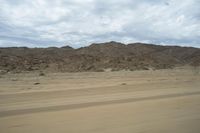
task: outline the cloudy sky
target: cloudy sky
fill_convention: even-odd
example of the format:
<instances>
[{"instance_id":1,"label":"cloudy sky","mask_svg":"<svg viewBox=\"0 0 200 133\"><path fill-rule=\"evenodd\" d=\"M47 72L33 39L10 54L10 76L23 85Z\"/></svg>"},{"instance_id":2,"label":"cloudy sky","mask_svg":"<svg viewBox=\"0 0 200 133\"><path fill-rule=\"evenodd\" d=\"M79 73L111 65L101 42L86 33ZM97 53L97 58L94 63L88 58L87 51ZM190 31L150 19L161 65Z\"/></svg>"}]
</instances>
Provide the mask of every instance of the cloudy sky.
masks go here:
<instances>
[{"instance_id":1,"label":"cloudy sky","mask_svg":"<svg viewBox=\"0 0 200 133\"><path fill-rule=\"evenodd\" d=\"M0 47L15 46L44 47L69 45L75 47L86 46L93 42L118 41L126 43L135 42L142 42L159 44L176 45L200 47L200 0L0 0Z\"/></svg>"}]
</instances>

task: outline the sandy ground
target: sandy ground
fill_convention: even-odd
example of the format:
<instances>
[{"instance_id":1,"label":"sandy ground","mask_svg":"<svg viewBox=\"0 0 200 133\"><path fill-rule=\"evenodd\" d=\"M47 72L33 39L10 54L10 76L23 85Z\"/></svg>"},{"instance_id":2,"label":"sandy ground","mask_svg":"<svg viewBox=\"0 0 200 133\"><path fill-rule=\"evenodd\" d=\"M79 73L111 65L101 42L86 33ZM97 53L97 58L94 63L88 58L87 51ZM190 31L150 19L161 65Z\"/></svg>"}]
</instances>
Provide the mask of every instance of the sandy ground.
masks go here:
<instances>
[{"instance_id":1,"label":"sandy ground","mask_svg":"<svg viewBox=\"0 0 200 133\"><path fill-rule=\"evenodd\" d=\"M53 133L57 132L62 133L119 133L123 132L128 133L200 133L200 75L199 71L192 68L178 68L171 70L141 71L99 72L69 73L46 73L45 76L38 76L38 73L9 74L0 76L0 133L45 133L43 132Z\"/></svg>"}]
</instances>

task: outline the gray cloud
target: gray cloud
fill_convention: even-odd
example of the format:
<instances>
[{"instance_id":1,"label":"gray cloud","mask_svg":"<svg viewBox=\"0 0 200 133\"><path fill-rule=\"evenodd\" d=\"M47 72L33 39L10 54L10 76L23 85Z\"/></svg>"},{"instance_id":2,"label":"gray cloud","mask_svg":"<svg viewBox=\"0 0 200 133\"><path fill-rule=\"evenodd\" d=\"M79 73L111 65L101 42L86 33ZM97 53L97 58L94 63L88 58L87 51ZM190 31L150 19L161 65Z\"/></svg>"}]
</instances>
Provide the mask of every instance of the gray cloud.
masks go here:
<instances>
[{"instance_id":1,"label":"gray cloud","mask_svg":"<svg viewBox=\"0 0 200 133\"><path fill-rule=\"evenodd\" d=\"M111 40L125 42L123 43L136 42L142 42L173 45L180 45L200 47L200 13L199 9L200 5L200 0L150 0L93 0L57 0L53 1L45 0L0 0L0 46L23 46L36 47L59 46L68 44L74 47L84 46L94 42L102 42Z\"/></svg>"}]
</instances>

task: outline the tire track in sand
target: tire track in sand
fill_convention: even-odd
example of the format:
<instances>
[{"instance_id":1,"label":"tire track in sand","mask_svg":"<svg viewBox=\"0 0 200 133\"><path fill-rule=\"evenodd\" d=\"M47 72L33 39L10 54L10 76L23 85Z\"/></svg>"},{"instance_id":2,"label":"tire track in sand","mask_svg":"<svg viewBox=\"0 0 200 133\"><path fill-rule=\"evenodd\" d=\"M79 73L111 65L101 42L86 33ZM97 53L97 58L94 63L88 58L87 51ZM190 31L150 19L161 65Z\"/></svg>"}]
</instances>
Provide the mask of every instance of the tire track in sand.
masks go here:
<instances>
[{"instance_id":1,"label":"tire track in sand","mask_svg":"<svg viewBox=\"0 0 200 133\"><path fill-rule=\"evenodd\" d=\"M3 117L17 115L27 114L40 112L53 111L65 110L76 109L89 107L96 106L106 105L113 104L127 103L132 102L144 101L151 100L155 100L171 98L183 97L184 96L200 95L200 91L195 91L197 92L178 93L174 94L160 95L145 97L133 98L135 97L130 98L113 100L105 101L90 102L84 103L69 104L65 105L60 105L39 107L23 109L14 110L4 111L0 112L0 117Z\"/></svg>"}]
</instances>

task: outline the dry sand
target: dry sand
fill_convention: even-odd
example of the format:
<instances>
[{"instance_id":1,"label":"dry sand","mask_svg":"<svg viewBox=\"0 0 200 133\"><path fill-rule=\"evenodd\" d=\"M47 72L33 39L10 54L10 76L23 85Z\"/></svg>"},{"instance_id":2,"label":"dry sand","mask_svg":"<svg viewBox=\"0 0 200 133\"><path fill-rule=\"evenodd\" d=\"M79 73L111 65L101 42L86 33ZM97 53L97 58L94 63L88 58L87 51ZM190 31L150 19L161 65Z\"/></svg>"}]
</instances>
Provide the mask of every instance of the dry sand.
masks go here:
<instances>
[{"instance_id":1,"label":"dry sand","mask_svg":"<svg viewBox=\"0 0 200 133\"><path fill-rule=\"evenodd\" d=\"M111 133L119 133L123 132L128 133L200 133L200 76L199 71L192 68L178 68L171 70L141 71L128 72L130 71L110 72L61 73L48 73L44 76L38 76L38 73L10 74L1 76L0 81L0 133L42 133L46 132L51 133Z\"/></svg>"}]
</instances>

